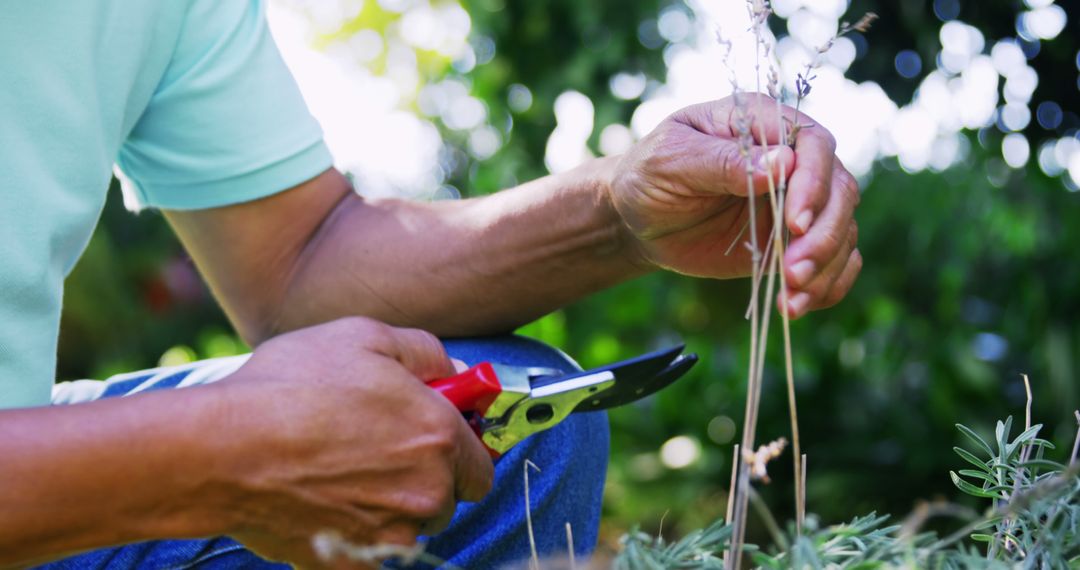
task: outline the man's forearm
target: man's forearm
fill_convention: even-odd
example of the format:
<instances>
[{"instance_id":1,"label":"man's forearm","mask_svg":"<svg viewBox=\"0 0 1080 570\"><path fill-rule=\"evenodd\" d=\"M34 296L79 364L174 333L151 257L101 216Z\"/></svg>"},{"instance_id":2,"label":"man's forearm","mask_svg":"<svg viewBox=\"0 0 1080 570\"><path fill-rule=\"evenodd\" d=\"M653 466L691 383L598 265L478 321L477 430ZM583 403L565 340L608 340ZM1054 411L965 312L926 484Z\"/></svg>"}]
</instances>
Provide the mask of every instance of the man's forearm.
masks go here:
<instances>
[{"instance_id":1,"label":"man's forearm","mask_svg":"<svg viewBox=\"0 0 1080 570\"><path fill-rule=\"evenodd\" d=\"M602 187L609 164L599 161L575 171L548 177L488 197L467 200L424 203L396 200L365 201L352 195L340 201L300 257L283 303L277 328L287 330L349 314L363 314L398 325L421 327L443 335L467 335L507 331L591 292L645 272L634 260L632 246Z\"/></svg>"},{"instance_id":2,"label":"man's forearm","mask_svg":"<svg viewBox=\"0 0 1080 570\"><path fill-rule=\"evenodd\" d=\"M230 524L219 510L209 511L214 499L214 453L207 452L221 432L215 423L221 419L220 407L206 387L77 405L5 411L0 412L0 567L40 562L89 548L156 538L201 536L223 531Z\"/></svg>"},{"instance_id":3,"label":"man's forearm","mask_svg":"<svg viewBox=\"0 0 1080 570\"><path fill-rule=\"evenodd\" d=\"M367 201L357 196L346 178L332 169L287 191L252 202L205 210L165 212L241 335L254 344L282 332L344 316L368 316L395 325L423 328L447 337L504 332L590 293L647 271L632 237L611 203L609 185L614 172L614 159L596 159L570 172L553 175L483 198L427 203L396 200Z\"/></svg>"}]
</instances>

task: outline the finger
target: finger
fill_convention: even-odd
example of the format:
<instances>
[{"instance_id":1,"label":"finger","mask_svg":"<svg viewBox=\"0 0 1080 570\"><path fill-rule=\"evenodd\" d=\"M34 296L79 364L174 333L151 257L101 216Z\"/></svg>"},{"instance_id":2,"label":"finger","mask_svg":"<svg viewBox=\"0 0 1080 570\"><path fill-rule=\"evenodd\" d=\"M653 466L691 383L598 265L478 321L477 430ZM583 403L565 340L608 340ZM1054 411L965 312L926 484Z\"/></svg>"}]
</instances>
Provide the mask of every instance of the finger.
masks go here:
<instances>
[{"instance_id":1,"label":"finger","mask_svg":"<svg viewBox=\"0 0 1080 570\"><path fill-rule=\"evenodd\" d=\"M795 168L788 180L788 189L785 207L785 214L789 231L797 237L806 234L822 210L833 197L832 190L837 182L834 178L839 171L842 184L854 183L854 179L847 174L834 155L836 144L831 134L821 126L811 123L800 126L795 142Z\"/></svg>"},{"instance_id":2,"label":"finger","mask_svg":"<svg viewBox=\"0 0 1080 570\"><path fill-rule=\"evenodd\" d=\"M852 249L856 248L858 232L857 225L854 220L849 220L843 230L830 233L821 238L825 242L816 244L819 251L813 256L804 258L789 264L785 264L785 282L788 288L794 290L808 290L813 284L820 288L823 281L828 279L831 271L835 271L832 278L839 274L840 267L836 267L837 262L845 260ZM811 239L816 236L808 236L800 239ZM826 288L831 285L831 281L826 281ZM792 259L785 254L785 260Z\"/></svg>"},{"instance_id":3,"label":"finger","mask_svg":"<svg viewBox=\"0 0 1080 570\"><path fill-rule=\"evenodd\" d=\"M792 240L784 257L784 265L789 286L796 289L804 286L819 274L832 258L839 254L846 244L845 238L853 218L854 209L858 201L858 188L853 184L846 183L843 177L839 177L833 183L831 192L832 196L816 221L807 233Z\"/></svg>"},{"instance_id":4,"label":"finger","mask_svg":"<svg viewBox=\"0 0 1080 570\"><path fill-rule=\"evenodd\" d=\"M828 294L819 302L811 306L811 310L816 310L830 307L836 304L840 301L849 293L855 282L863 266L863 259L858 249L854 249L850 254L844 270L834 282Z\"/></svg>"},{"instance_id":5,"label":"finger","mask_svg":"<svg viewBox=\"0 0 1080 570\"><path fill-rule=\"evenodd\" d=\"M785 146L753 146L746 150L738 140L703 134L684 125L674 125L669 132L664 133L664 145L670 159L655 165L656 174L681 186L706 194L746 196L748 192L748 175L756 195L768 192L771 173L774 185L779 184L779 171L791 172L795 164L795 152Z\"/></svg>"},{"instance_id":6,"label":"finger","mask_svg":"<svg viewBox=\"0 0 1080 570\"><path fill-rule=\"evenodd\" d=\"M789 292L789 299L793 298L799 293L805 293L809 295L808 299L800 300L797 307L789 307L789 316L793 314L802 314L814 307L828 295L834 283L843 272L848 261L850 252L856 248L857 232L856 223L852 221L844 238L845 244L818 274L808 281L795 285L784 280Z\"/></svg>"},{"instance_id":7,"label":"finger","mask_svg":"<svg viewBox=\"0 0 1080 570\"><path fill-rule=\"evenodd\" d=\"M437 517L424 521L420 526L418 530L419 534L425 536L432 536L441 532L449 527L455 513L456 504L440 513Z\"/></svg>"},{"instance_id":8,"label":"finger","mask_svg":"<svg viewBox=\"0 0 1080 570\"><path fill-rule=\"evenodd\" d=\"M780 144L784 139L783 135L790 131L792 123L802 125L813 123L810 118L788 106L780 104L770 96L759 93L740 93L725 98L689 106L679 110L670 117L673 121L687 125L704 134L716 137L732 139L738 137L741 131L746 131L757 145L764 143L771 145Z\"/></svg>"},{"instance_id":9,"label":"finger","mask_svg":"<svg viewBox=\"0 0 1080 570\"><path fill-rule=\"evenodd\" d=\"M387 327L388 342L384 343L379 351L383 354L396 360L409 371L422 380L430 380L454 375L456 371L440 340L431 333L419 329Z\"/></svg>"},{"instance_id":10,"label":"finger","mask_svg":"<svg viewBox=\"0 0 1080 570\"><path fill-rule=\"evenodd\" d=\"M420 531L418 522L401 519L387 522L378 530L374 537L375 541L373 545L398 545L407 547L415 545ZM379 561L373 556L371 562Z\"/></svg>"},{"instance_id":11,"label":"finger","mask_svg":"<svg viewBox=\"0 0 1080 570\"><path fill-rule=\"evenodd\" d=\"M454 468L455 496L459 501L478 502L491 490L494 478L494 466L490 453L466 422L462 421L460 434L458 440L462 442L457 455Z\"/></svg>"}]
</instances>

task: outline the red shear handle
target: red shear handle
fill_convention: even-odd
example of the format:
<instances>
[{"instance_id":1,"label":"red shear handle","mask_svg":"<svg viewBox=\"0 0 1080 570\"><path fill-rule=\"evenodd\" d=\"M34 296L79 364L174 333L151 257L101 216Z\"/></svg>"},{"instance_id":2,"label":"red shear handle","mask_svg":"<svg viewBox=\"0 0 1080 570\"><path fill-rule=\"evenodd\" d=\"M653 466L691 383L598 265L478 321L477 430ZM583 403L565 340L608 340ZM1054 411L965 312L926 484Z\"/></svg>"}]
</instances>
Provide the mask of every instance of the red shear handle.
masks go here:
<instances>
[{"instance_id":1,"label":"red shear handle","mask_svg":"<svg viewBox=\"0 0 1080 570\"><path fill-rule=\"evenodd\" d=\"M451 402L462 412L476 412L482 415L502 391L502 387L494 370L490 363L483 362L455 376L438 379L427 383L430 387L438 391Z\"/></svg>"}]
</instances>

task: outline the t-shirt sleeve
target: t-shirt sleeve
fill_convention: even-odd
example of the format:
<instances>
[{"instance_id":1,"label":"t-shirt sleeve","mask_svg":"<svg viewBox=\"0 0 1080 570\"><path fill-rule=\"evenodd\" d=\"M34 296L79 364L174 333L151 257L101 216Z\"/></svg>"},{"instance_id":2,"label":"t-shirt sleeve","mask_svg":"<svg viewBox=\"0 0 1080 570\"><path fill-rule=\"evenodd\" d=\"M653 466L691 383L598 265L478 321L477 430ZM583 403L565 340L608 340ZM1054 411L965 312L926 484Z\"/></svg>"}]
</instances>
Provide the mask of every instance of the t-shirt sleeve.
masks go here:
<instances>
[{"instance_id":1,"label":"t-shirt sleeve","mask_svg":"<svg viewBox=\"0 0 1080 570\"><path fill-rule=\"evenodd\" d=\"M256 0L194 0L187 14L172 58L148 105L119 151L117 164L129 189L133 190L141 206L168 209L200 209L250 201L293 187L314 177L331 166L332 159L324 143L319 125L312 117L268 30L263 2Z\"/></svg>"}]
</instances>

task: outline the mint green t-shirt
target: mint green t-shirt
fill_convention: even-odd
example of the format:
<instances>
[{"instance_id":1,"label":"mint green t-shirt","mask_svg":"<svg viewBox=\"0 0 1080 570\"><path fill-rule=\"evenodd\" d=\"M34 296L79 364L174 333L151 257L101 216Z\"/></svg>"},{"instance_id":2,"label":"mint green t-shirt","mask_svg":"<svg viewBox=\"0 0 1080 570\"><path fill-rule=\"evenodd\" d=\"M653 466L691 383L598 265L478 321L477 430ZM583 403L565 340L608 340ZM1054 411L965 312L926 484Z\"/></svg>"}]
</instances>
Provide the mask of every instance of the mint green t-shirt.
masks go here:
<instances>
[{"instance_id":1,"label":"mint green t-shirt","mask_svg":"<svg viewBox=\"0 0 1080 570\"><path fill-rule=\"evenodd\" d=\"M256 0L22 0L5 2L0 10L0 408L48 405L54 377L63 281L84 249L98 219L115 164L146 206L167 209L199 209L253 200L308 181L332 165L318 125L310 115L269 34L262 4Z\"/></svg>"}]
</instances>

